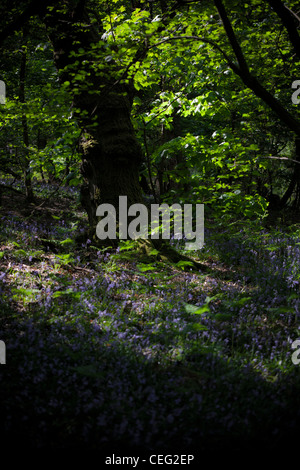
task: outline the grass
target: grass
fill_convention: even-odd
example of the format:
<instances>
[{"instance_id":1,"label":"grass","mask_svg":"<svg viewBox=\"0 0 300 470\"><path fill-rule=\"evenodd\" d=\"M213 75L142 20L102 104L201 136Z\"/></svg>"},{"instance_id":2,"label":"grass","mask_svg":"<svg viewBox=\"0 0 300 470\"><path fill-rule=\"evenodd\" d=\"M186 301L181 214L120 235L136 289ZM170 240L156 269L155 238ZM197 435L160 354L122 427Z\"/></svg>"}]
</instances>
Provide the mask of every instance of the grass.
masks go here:
<instances>
[{"instance_id":1,"label":"grass","mask_svg":"<svg viewBox=\"0 0 300 470\"><path fill-rule=\"evenodd\" d=\"M6 445L33 448L82 448L115 453L132 448L153 452L174 449L179 453L194 449L198 452L212 452L216 449L250 450L259 448L274 449L279 445L290 444L298 431L299 366L292 363L292 342L299 337L300 231L297 225L284 229L245 228L236 231L211 227L206 233L206 246L194 256L208 267L208 271L183 270L180 265L158 261L149 264L140 259L132 243L115 251L93 247L88 241L79 246L74 243L75 235L87 221L76 204L76 194L62 189L56 202L32 213L15 194L14 201L5 198L1 209L0 284L0 339L5 341L7 362L1 369L1 421ZM74 210L67 214L71 199Z\"/></svg>"}]
</instances>

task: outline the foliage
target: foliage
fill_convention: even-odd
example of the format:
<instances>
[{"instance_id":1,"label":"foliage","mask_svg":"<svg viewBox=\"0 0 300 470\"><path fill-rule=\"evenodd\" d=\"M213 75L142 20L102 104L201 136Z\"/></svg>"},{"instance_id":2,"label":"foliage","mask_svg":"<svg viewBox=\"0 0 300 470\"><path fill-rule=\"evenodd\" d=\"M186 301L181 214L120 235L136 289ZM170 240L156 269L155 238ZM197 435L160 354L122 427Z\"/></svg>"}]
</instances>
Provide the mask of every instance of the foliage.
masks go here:
<instances>
[{"instance_id":1,"label":"foliage","mask_svg":"<svg viewBox=\"0 0 300 470\"><path fill-rule=\"evenodd\" d=\"M15 77L19 74L20 61L11 62L12 57L19 57L22 38L18 35L8 43L1 60L1 70L5 71L2 76L6 84L8 94L5 106L0 107L1 119L1 140L0 169L6 173L17 177L22 174L25 150L29 152L30 160L29 171L32 177L43 178L47 177L52 181L70 173L72 168L78 172L78 161L77 152L79 132L76 122L72 118L71 101L63 87L59 87L57 76L53 63L51 47L43 31L34 23L31 28L37 28L36 37L26 37L26 45L22 49L26 51L27 59L25 92L27 100L23 103L19 101L18 90L19 84ZM29 136L29 148L25 149L23 140L22 121L22 116L26 117ZM7 160L9 154L9 163Z\"/></svg>"},{"instance_id":2,"label":"foliage","mask_svg":"<svg viewBox=\"0 0 300 470\"><path fill-rule=\"evenodd\" d=\"M0 7L0 78L6 82L6 104L0 104L0 240L0 338L7 346L7 364L1 368L0 415L3 430L2 443L18 448L82 448L117 452L132 447L147 451L206 452L242 449L247 456L254 447L274 450L274 438L285 450L284 437L299 436L299 373L292 359L293 343L299 336L300 236L299 221L300 187L295 138L300 136L298 108L291 102L291 84L297 77L299 61L296 43L273 6L284 5L279 1L147 1L92 0L56 2L14 2L11 8L6 0ZM124 97L135 133L144 153L140 174L147 202L205 204L205 246L188 258L165 259L150 242L144 254L138 240L121 240L118 247L97 246L87 232L88 219L82 208L84 186L80 189L87 150L102 147L89 132L98 125L96 105L115 94ZM61 44L71 51L64 69L55 70L52 53L63 54L63 47L55 52L45 29L47 14L59 20L50 27L59 29L67 16ZM288 193L288 202L282 211L271 209L267 202L273 192L282 198ZM285 2L292 30L297 26L297 1ZM24 199L29 179L35 192L35 205ZM184 240L170 240L170 246L182 254ZM81 104L92 104L84 109L74 105L79 96ZM120 136L108 128L112 140ZM101 163L100 152L91 157ZM95 182L91 174L87 186Z\"/></svg>"},{"instance_id":3,"label":"foliage","mask_svg":"<svg viewBox=\"0 0 300 470\"><path fill-rule=\"evenodd\" d=\"M12 57L17 55L24 36L18 34L7 41L1 67L8 91L7 106L1 107L3 135L1 169L18 174L24 148L22 141L22 116L25 112L30 134L30 173L43 177L45 172L57 178L70 173L73 177L68 182L79 184L77 157L79 131L73 118L80 110L71 110L68 93L103 93L112 78L115 84L134 84L133 122L145 154L144 174L157 190L159 199L204 202L218 218L230 219L237 211L245 218L263 217L266 211L264 199L271 191L283 196L294 167L279 158L294 158L293 134L260 98L254 96L230 67L233 53L215 7L207 2L195 3L179 9L173 6L163 12L156 4L150 8L146 1L135 7L109 1L103 9L102 2L94 2L94 12L91 16L91 23L102 28L101 40L92 43L89 50L75 44L71 54L76 58L67 68L72 81L64 81L60 87L51 56L51 48L38 21L32 20L25 35L28 64L26 82L26 103L20 103L16 96L18 68ZM248 65L263 87L279 100L288 112L295 114L297 111L291 101L291 84L297 75L297 66L288 36L275 12L271 14L269 5L253 0L254 5L231 2L227 12ZM102 84L96 91L92 82L97 77L103 77ZM8 151L13 165L6 165ZM291 0L289 7L292 12L296 7ZM280 160L267 159L270 155Z\"/></svg>"}]
</instances>

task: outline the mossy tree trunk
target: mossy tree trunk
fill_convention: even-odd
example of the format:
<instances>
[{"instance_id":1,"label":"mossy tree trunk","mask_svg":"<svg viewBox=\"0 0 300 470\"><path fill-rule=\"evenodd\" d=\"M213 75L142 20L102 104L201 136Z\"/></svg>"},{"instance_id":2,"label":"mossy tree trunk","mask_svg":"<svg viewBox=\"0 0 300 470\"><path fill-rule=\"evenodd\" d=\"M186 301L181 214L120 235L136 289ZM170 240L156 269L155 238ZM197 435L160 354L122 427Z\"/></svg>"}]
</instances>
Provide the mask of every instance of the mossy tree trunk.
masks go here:
<instances>
[{"instance_id":1,"label":"mossy tree trunk","mask_svg":"<svg viewBox=\"0 0 300 470\"><path fill-rule=\"evenodd\" d=\"M139 179L139 169L141 161L141 150L136 138L130 118L131 104L128 95L113 91L106 96L100 97L98 103L96 126L83 135L81 144L83 152L82 173L87 183L82 189L82 202L88 213L90 225L94 226L96 207L103 202L112 204L118 211L119 195L127 195L128 205L142 201Z\"/></svg>"},{"instance_id":2,"label":"mossy tree trunk","mask_svg":"<svg viewBox=\"0 0 300 470\"><path fill-rule=\"evenodd\" d=\"M54 59L62 83L68 81L73 98L74 113L81 129L82 166L81 170L85 183L82 188L82 203L88 214L90 229L93 231L97 222L96 209L101 203L111 203L118 210L119 196L128 196L128 205L142 201L142 194L139 182L139 171L142 155L141 149L137 141L131 120L132 94L133 89L132 84L120 84L114 75L113 69L115 65L105 61L99 48L99 60L102 60L100 72L91 59L90 52L94 44L101 40L101 29L93 29L90 19L86 14L84 2L71 0L55 7L42 18L45 24L54 49ZM83 78L79 84L75 77L79 74Z\"/></svg>"}]
</instances>

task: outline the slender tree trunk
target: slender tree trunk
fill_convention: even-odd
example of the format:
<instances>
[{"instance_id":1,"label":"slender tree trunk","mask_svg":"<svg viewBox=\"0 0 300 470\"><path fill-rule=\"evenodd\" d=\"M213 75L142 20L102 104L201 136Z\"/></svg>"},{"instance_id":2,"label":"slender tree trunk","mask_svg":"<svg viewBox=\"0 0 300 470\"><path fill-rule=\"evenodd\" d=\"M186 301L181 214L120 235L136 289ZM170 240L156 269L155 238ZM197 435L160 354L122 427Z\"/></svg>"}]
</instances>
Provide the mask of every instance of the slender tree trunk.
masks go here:
<instances>
[{"instance_id":1,"label":"slender tree trunk","mask_svg":"<svg viewBox=\"0 0 300 470\"><path fill-rule=\"evenodd\" d=\"M23 140L24 147L23 168L23 174L26 194L26 198L28 202L33 202L34 198L32 186L30 170L29 145L29 138L28 125L26 115L23 111L22 118ZM20 79L20 85L19 98L21 103L25 105L25 90L26 70L26 66L27 58L26 49L22 49L21 54Z\"/></svg>"},{"instance_id":2,"label":"slender tree trunk","mask_svg":"<svg viewBox=\"0 0 300 470\"><path fill-rule=\"evenodd\" d=\"M295 158L294 169L292 177L289 185L285 193L281 199L280 204L281 207L284 207L285 205L291 197L296 190L298 185L300 184L300 138L296 138L295 141L296 154Z\"/></svg>"},{"instance_id":3,"label":"slender tree trunk","mask_svg":"<svg viewBox=\"0 0 300 470\"><path fill-rule=\"evenodd\" d=\"M44 148L46 144L44 139L42 139L41 135L41 131L42 130L38 129L37 138L37 146L38 152ZM40 169L41 176L43 183L45 180L43 168L43 165L41 164L39 165Z\"/></svg>"}]
</instances>

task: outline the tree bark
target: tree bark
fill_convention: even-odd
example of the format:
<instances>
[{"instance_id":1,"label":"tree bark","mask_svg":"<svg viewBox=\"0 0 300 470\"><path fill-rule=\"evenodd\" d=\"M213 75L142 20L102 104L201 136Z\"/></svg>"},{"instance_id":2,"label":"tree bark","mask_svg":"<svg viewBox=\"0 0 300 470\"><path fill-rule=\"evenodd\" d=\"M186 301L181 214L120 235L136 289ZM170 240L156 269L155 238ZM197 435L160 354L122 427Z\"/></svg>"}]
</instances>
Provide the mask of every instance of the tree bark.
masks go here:
<instances>
[{"instance_id":1,"label":"tree bark","mask_svg":"<svg viewBox=\"0 0 300 470\"><path fill-rule=\"evenodd\" d=\"M66 10L62 12L63 7L56 7L42 19L46 25L50 39L54 48L54 59L62 82L69 81L71 90L75 87L74 72L78 73L82 64L82 69L89 82L84 81L84 91L77 86L77 90L73 95L74 114L81 128L82 172L85 181L81 193L82 203L88 214L90 228L94 230L96 223L96 208L103 203L112 204L118 212L119 196L127 196L128 205L142 201L142 194L139 182L139 167L142 160L142 153L141 148L137 141L131 120L132 92L131 84L123 85L117 82L111 70L112 66L110 62L101 69L101 73L95 72L88 53L92 47L92 43L100 42L101 34L97 31L93 30L84 9L84 2L75 2L69 1ZM79 49L87 51L86 59L81 57L79 63L76 53ZM101 59L101 50L98 58Z\"/></svg>"},{"instance_id":2,"label":"tree bark","mask_svg":"<svg viewBox=\"0 0 300 470\"><path fill-rule=\"evenodd\" d=\"M118 210L119 195L126 195L128 199L128 205L142 201L141 189L139 182L139 166L141 162L141 150L136 140L133 127L130 118L131 107L128 96L116 92L112 92L100 97L97 104L97 116L95 128L91 130L88 126L89 134L83 135L81 144L83 150L82 173L87 183L83 191L83 203L88 213L90 224L93 225L97 206L103 202L111 204Z\"/></svg>"}]
</instances>

